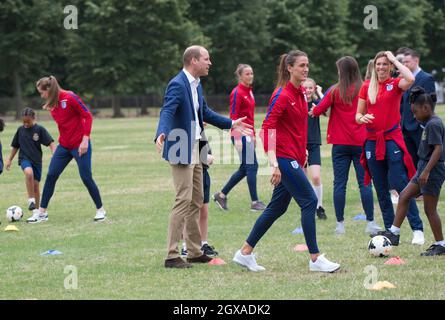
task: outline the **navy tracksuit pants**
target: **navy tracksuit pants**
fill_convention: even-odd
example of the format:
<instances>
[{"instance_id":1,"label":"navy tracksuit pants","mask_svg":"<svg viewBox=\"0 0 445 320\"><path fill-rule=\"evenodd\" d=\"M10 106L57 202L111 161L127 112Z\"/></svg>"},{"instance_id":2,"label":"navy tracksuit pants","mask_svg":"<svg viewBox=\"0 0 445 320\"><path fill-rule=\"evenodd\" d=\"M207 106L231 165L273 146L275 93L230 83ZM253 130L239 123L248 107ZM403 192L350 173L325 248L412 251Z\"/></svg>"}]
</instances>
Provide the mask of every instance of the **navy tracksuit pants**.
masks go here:
<instances>
[{"instance_id":1,"label":"navy tracksuit pants","mask_svg":"<svg viewBox=\"0 0 445 320\"><path fill-rule=\"evenodd\" d=\"M277 219L286 212L292 198L297 202L301 209L301 223L305 239L310 253L314 254L319 252L316 239L316 229L315 216L317 205L317 198L314 191L303 170L295 160L284 158L277 158L278 163L281 174L281 181L279 185L274 188L272 198L266 209L258 218L246 241L250 246L255 247L257 243Z\"/></svg>"}]
</instances>

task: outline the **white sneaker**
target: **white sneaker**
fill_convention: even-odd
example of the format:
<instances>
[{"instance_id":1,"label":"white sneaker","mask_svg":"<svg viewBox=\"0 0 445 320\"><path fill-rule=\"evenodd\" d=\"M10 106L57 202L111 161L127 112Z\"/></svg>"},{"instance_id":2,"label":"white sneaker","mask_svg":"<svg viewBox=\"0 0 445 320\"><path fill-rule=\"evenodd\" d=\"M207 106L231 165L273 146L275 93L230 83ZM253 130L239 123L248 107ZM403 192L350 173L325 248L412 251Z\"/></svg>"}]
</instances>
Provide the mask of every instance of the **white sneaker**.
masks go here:
<instances>
[{"instance_id":1,"label":"white sneaker","mask_svg":"<svg viewBox=\"0 0 445 320\"><path fill-rule=\"evenodd\" d=\"M265 270L265 268L257 264L255 257L253 253L249 255L243 255L239 249L235 254L233 261L239 265L245 267L249 270L254 272L263 271Z\"/></svg>"},{"instance_id":2,"label":"white sneaker","mask_svg":"<svg viewBox=\"0 0 445 320\"><path fill-rule=\"evenodd\" d=\"M34 224L37 223L44 222L48 220L48 213L46 212L42 214L43 213L40 213L39 209L34 209L33 212L32 216L25 221L28 223Z\"/></svg>"},{"instance_id":3,"label":"white sneaker","mask_svg":"<svg viewBox=\"0 0 445 320\"><path fill-rule=\"evenodd\" d=\"M106 211L104 209L100 209L99 211L98 209L94 218L94 221L98 222L103 221L106 219Z\"/></svg>"},{"instance_id":4,"label":"white sneaker","mask_svg":"<svg viewBox=\"0 0 445 320\"><path fill-rule=\"evenodd\" d=\"M419 230L415 230L414 232L413 230L413 235L412 244L419 245L423 245L425 242L424 234L423 231Z\"/></svg>"},{"instance_id":5,"label":"white sneaker","mask_svg":"<svg viewBox=\"0 0 445 320\"><path fill-rule=\"evenodd\" d=\"M372 234L376 234L380 231L382 231L382 228L378 226L376 222L373 220L374 221L369 221L365 229L365 233Z\"/></svg>"},{"instance_id":6,"label":"white sneaker","mask_svg":"<svg viewBox=\"0 0 445 320\"><path fill-rule=\"evenodd\" d=\"M328 272L330 273L335 271L339 269L340 268L340 264L334 263L325 258L324 254L322 254L318 256L316 261L312 263L312 260L310 260L309 265L310 271L321 272Z\"/></svg>"},{"instance_id":7,"label":"white sneaker","mask_svg":"<svg viewBox=\"0 0 445 320\"><path fill-rule=\"evenodd\" d=\"M345 229L344 222L337 222L337 226L335 230L335 232L338 236L339 235L345 234Z\"/></svg>"}]
</instances>

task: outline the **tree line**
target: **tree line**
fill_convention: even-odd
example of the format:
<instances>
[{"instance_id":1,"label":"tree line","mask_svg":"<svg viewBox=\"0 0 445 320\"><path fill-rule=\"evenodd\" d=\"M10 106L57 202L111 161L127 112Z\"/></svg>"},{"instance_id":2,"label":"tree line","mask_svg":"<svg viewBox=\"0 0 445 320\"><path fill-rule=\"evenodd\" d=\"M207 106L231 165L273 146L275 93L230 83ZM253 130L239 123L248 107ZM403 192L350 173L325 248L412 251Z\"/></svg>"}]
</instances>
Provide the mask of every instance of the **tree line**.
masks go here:
<instances>
[{"instance_id":1,"label":"tree line","mask_svg":"<svg viewBox=\"0 0 445 320\"><path fill-rule=\"evenodd\" d=\"M23 106L23 98L36 96L35 81L43 76L52 74L58 78L62 86L78 92L87 99L97 96L110 96L115 116L122 116L116 97L121 95L162 94L167 82L181 67L183 49L192 44L202 44L209 49L213 65L208 77L203 79L206 94L228 94L236 82L234 72L238 63L247 63L253 66L255 74L255 93L270 94L273 89L276 65L280 55L294 49L304 50L310 58L310 76L325 88L335 82L337 77L335 61L342 56L351 55L357 59L364 72L369 59L382 50L394 50L403 46L412 47L421 54L421 66L429 72L435 71L436 80L443 80L445 67L445 0L372 0L377 13L375 17L364 12L368 0L132 0L71 0L70 4L77 9L77 28L66 28L66 20L71 17L66 11L66 2L59 0L2 0L0 4L0 96L15 97L17 111ZM376 28L365 28L365 18L375 20Z\"/></svg>"}]
</instances>

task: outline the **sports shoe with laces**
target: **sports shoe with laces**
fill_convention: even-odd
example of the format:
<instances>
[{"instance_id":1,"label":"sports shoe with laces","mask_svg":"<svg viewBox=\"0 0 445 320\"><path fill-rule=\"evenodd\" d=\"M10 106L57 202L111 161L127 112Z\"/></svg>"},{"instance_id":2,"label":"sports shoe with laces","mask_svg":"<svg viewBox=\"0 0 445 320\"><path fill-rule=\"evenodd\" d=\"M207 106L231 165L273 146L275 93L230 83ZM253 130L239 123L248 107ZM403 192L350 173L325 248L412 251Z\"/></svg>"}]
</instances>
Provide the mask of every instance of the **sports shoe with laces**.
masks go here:
<instances>
[{"instance_id":1,"label":"sports shoe with laces","mask_svg":"<svg viewBox=\"0 0 445 320\"><path fill-rule=\"evenodd\" d=\"M218 205L221 210L226 211L228 210L227 203L227 197L223 198L220 196L219 191L212 196L212 198L217 205Z\"/></svg>"},{"instance_id":2,"label":"sports shoe with laces","mask_svg":"<svg viewBox=\"0 0 445 320\"><path fill-rule=\"evenodd\" d=\"M257 264L255 257L256 256L252 253L249 255L243 255L239 249L235 254L233 261L239 265L245 267L249 270L254 272L263 271L265 270L265 268Z\"/></svg>"},{"instance_id":3,"label":"sports shoe with laces","mask_svg":"<svg viewBox=\"0 0 445 320\"><path fill-rule=\"evenodd\" d=\"M412 244L419 245L423 245L425 242L424 234L423 231L419 230L415 230L414 232L413 230L413 235Z\"/></svg>"},{"instance_id":4,"label":"sports shoe with laces","mask_svg":"<svg viewBox=\"0 0 445 320\"><path fill-rule=\"evenodd\" d=\"M330 272L328 273L334 272L340 268L340 264L332 262L327 259L324 254L322 254L318 256L316 261L314 263L311 259L309 262L309 267L310 271L319 272Z\"/></svg>"},{"instance_id":5,"label":"sports shoe with laces","mask_svg":"<svg viewBox=\"0 0 445 320\"><path fill-rule=\"evenodd\" d=\"M400 242L400 235L397 235L388 230L382 230L384 231L380 231L375 234L370 234L370 236L371 238L377 235L381 235L384 236L390 240L392 246L398 246Z\"/></svg>"},{"instance_id":6,"label":"sports shoe with laces","mask_svg":"<svg viewBox=\"0 0 445 320\"><path fill-rule=\"evenodd\" d=\"M106 219L106 211L103 209L99 209L99 211L98 209L94 218L94 221L98 222L103 221Z\"/></svg>"},{"instance_id":7,"label":"sports shoe with laces","mask_svg":"<svg viewBox=\"0 0 445 320\"><path fill-rule=\"evenodd\" d=\"M187 249L183 248L181 248L181 256L187 256Z\"/></svg>"},{"instance_id":8,"label":"sports shoe with laces","mask_svg":"<svg viewBox=\"0 0 445 320\"><path fill-rule=\"evenodd\" d=\"M321 206L316 209L316 211L317 217L321 220L326 220L327 218L327 214L326 216L325 209Z\"/></svg>"},{"instance_id":9,"label":"sports shoe with laces","mask_svg":"<svg viewBox=\"0 0 445 320\"><path fill-rule=\"evenodd\" d=\"M203 250L204 255L211 256L217 256L218 254L218 252L213 249L215 249L214 246L210 246L210 245L206 243L201 248L202 252Z\"/></svg>"},{"instance_id":10,"label":"sports shoe with laces","mask_svg":"<svg viewBox=\"0 0 445 320\"><path fill-rule=\"evenodd\" d=\"M377 225L377 224L374 220L372 221L368 221L367 225L365 229L365 233L372 234L376 234L381 231L382 231L382 229L381 227Z\"/></svg>"},{"instance_id":11,"label":"sports shoe with laces","mask_svg":"<svg viewBox=\"0 0 445 320\"><path fill-rule=\"evenodd\" d=\"M33 212L32 216L25 221L28 223L34 224L37 223L44 222L48 220L48 214L47 212L43 213L39 213L41 212L37 209L34 209Z\"/></svg>"},{"instance_id":12,"label":"sports shoe with laces","mask_svg":"<svg viewBox=\"0 0 445 320\"><path fill-rule=\"evenodd\" d=\"M424 256L432 256L441 255L445 255L445 247L441 245L436 244L432 244L425 252L423 252L419 255Z\"/></svg>"},{"instance_id":13,"label":"sports shoe with laces","mask_svg":"<svg viewBox=\"0 0 445 320\"><path fill-rule=\"evenodd\" d=\"M254 201L253 203L252 201L251 207L251 211L262 211L266 209L266 205L261 201Z\"/></svg>"}]
</instances>

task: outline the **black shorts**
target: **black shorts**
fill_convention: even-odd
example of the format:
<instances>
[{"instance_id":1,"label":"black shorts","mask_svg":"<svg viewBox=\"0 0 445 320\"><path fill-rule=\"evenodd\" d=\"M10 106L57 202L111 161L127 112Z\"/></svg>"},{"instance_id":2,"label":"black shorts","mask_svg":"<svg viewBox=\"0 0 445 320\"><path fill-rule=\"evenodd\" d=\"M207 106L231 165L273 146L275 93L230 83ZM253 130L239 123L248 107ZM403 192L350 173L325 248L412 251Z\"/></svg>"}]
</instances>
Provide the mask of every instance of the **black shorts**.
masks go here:
<instances>
[{"instance_id":1,"label":"black shorts","mask_svg":"<svg viewBox=\"0 0 445 320\"><path fill-rule=\"evenodd\" d=\"M434 196L439 197L442 185L445 180L445 162L438 162L431 171L428 179L426 185L421 188L421 193ZM418 178L422 173L428 162L419 159L416 175L411 179L410 183L418 184Z\"/></svg>"},{"instance_id":2,"label":"black shorts","mask_svg":"<svg viewBox=\"0 0 445 320\"><path fill-rule=\"evenodd\" d=\"M205 204L209 203L210 197L210 188L211 182L209 174L207 169L203 169L203 185L204 195L204 199L203 203Z\"/></svg>"},{"instance_id":3,"label":"black shorts","mask_svg":"<svg viewBox=\"0 0 445 320\"><path fill-rule=\"evenodd\" d=\"M309 144L307 145L308 155L308 164L309 166L314 165L321 165L321 156L320 145L318 144Z\"/></svg>"}]
</instances>

